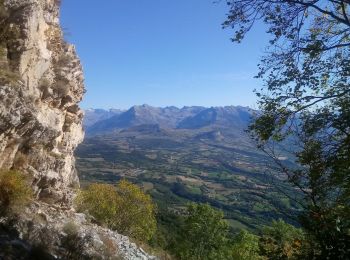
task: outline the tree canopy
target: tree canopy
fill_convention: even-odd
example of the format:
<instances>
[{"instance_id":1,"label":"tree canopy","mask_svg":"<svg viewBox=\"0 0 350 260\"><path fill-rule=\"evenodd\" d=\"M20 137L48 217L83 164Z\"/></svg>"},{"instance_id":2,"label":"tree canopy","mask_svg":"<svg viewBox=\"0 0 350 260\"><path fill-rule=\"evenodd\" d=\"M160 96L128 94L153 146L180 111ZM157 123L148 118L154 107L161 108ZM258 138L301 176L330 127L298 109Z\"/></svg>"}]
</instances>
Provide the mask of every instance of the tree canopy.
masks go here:
<instances>
[{"instance_id":1,"label":"tree canopy","mask_svg":"<svg viewBox=\"0 0 350 260\"><path fill-rule=\"evenodd\" d=\"M222 218L224 217L223 212L217 210L211 207L207 204L200 204L190 203L187 208L187 216L185 217L184 224L181 231L182 232L180 240L178 242L179 244L177 249L180 259L191 259L195 260L204 259L227 259L227 252L225 252L228 240L228 223Z\"/></svg>"},{"instance_id":2,"label":"tree canopy","mask_svg":"<svg viewBox=\"0 0 350 260\"><path fill-rule=\"evenodd\" d=\"M350 256L350 107L350 42L349 1L334 0L330 1L304 0L280 1L245 0L227 2L229 6L229 14L223 26L235 28L233 41L240 42L257 21L267 24L267 32L271 37L265 55L258 66L259 70L257 77L262 78L264 83L263 87L257 91L261 113L250 127L251 132L258 143L258 146L274 160L280 172L284 173L287 179L304 194L304 200L300 201L305 210L301 217L301 224L314 237L320 248L320 255L337 259L343 259ZM294 155L299 166L291 167L280 160L274 143L289 142L290 152Z\"/></svg>"},{"instance_id":3,"label":"tree canopy","mask_svg":"<svg viewBox=\"0 0 350 260\"><path fill-rule=\"evenodd\" d=\"M232 256L232 259L241 260L255 260L264 259L260 256L259 241L259 237L253 234L252 234L245 230L242 230L233 240L233 244L230 251Z\"/></svg>"}]
</instances>

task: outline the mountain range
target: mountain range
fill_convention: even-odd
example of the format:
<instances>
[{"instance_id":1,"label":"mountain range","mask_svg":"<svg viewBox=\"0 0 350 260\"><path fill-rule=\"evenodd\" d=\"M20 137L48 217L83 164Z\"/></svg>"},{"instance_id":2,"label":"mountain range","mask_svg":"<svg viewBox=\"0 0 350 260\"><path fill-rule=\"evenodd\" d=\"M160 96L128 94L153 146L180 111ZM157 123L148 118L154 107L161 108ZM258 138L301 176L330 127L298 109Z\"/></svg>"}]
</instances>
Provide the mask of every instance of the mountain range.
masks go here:
<instances>
[{"instance_id":1,"label":"mountain range","mask_svg":"<svg viewBox=\"0 0 350 260\"><path fill-rule=\"evenodd\" d=\"M138 126L155 125L163 129L199 129L208 127L225 128L230 127L237 128L243 128L247 127L255 111L247 107L236 106L214 107L209 108L198 106L186 106L182 108L171 106L162 108L144 105L134 106L127 110L112 109L108 110L98 109L89 109L85 111L84 125L87 135L92 135L118 131Z\"/></svg>"},{"instance_id":2,"label":"mountain range","mask_svg":"<svg viewBox=\"0 0 350 260\"><path fill-rule=\"evenodd\" d=\"M232 227L237 229L244 228L254 229L275 219L284 217L276 209L294 210L297 206L291 201L281 196L271 183L272 182L281 186L283 190L290 190L278 175L266 175L270 170L268 165L271 161L265 154L258 150L246 130L256 111L246 107L235 106L211 107L190 106L181 108L171 106L162 108L142 105L132 107L127 110L110 109L112 110L92 109L86 110L84 125L87 134L84 141L78 148L76 152L78 172L83 186L95 182L115 183L120 179L125 178L139 185L150 194L162 212L179 211L190 201L206 203L223 210Z\"/></svg>"},{"instance_id":3,"label":"mountain range","mask_svg":"<svg viewBox=\"0 0 350 260\"><path fill-rule=\"evenodd\" d=\"M282 196L271 183L277 184L285 191L290 189L278 175L265 175L271 170L269 166L271 162L267 155L257 149L255 144L246 131L252 118L258 112L246 107L235 106L211 107L190 106L181 108L171 106L162 108L143 105L131 107L127 110L116 110L88 109L85 113L85 129L87 134L84 141L77 149L77 166L83 186L93 182L116 183L120 178L125 178L139 185L151 195L161 212L180 211L190 201L207 203L224 211L233 229L248 228L253 230L263 224L267 224L273 219L284 217L279 212L280 208L291 212L298 207L293 202Z\"/></svg>"}]
</instances>

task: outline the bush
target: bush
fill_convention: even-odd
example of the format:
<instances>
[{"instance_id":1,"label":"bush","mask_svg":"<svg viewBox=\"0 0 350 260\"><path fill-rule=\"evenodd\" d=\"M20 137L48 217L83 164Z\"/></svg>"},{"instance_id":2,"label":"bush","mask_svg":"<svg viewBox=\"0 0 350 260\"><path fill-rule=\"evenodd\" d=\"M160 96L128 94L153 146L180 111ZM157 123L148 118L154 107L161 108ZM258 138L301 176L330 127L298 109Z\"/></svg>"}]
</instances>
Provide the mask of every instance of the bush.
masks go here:
<instances>
[{"instance_id":1,"label":"bush","mask_svg":"<svg viewBox=\"0 0 350 260\"><path fill-rule=\"evenodd\" d=\"M99 184L95 183L88 186L87 189L80 191L75 201L77 206L78 211L86 211L90 214L101 224L107 225L109 228L114 226L115 219L117 212L117 202L118 200L116 190L113 185L105 184Z\"/></svg>"},{"instance_id":2,"label":"bush","mask_svg":"<svg viewBox=\"0 0 350 260\"><path fill-rule=\"evenodd\" d=\"M254 260L263 259L259 254L259 237L253 234L252 234L245 230L242 230L239 234L235 236L233 240L233 244L231 248L232 259L241 260Z\"/></svg>"},{"instance_id":3,"label":"bush","mask_svg":"<svg viewBox=\"0 0 350 260\"><path fill-rule=\"evenodd\" d=\"M142 241L149 240L155 234L156 229L155 206L152 201L151 197L143 192L139 187L125 180L121 180L117 186L117 191L119 198L119 200L117 204L118 208L117 214L118 216L116 224L116 229L121 232L131 236Z\"/></svg>"},{"instance_id":4,"label":"bush","mask_svg":"<svg viewBox=\"0 0 350 260\"><path fill-rule=\"evenodd\" d=\"M2 171L0 174L0 211L1 215L12 213L16 213L18 210L23 209L23 207L29 204L33 196L33 193L28 180L27 176L17 171Z\"/></svg>"},{"instance_id":5,"label":"bush","mask_svg":"<svg viewBox=\"0 0 350 260\"><path fill-rule=\"evenodd\" d=\"M272 222L271 226L266 226L264 229L263 227L262 236L260 240L260 245L261 253L269 259L297 259L302 258L303 250L306 245L304 234L302 230L284 222L283 220L279 220Z\"/></svg>"},{"instance_id":6,"label":"bush","mask_svg":"<svg viewBox=\"0 0 350 260\"><path fill-rule=\"evenodd\" d=\"M3 20L7 19L9 17L9 13L7 9L5 8L4 4L4 0L0 0L0 25L3 21Z\"/></svg>"},{"instance_id":7,"label":"bush","mask_svg":"<svg viewBox=\"0 0 350 260\"><path fill-rule=\"evenodd\" d=\"M217 210L211 207L207 204L198 204L192 203L188 205L188 214L185 218L184 224L182 228L182 233L178 245L177 254L179 258L188 260L191 259L195 260L200 259L204 260L207 259L213 259L217 260L222 259L229 259L227 250L228 238L228 222L223 219L224 215L223 212Z\"/></svg>"},{"instance_id":8,"label":"bush","mask_svg":"<svg viewBox=\"0 0 350 260\"><path fill-rule=\"evenodd\" d=\"M83 235L81 236L78 231L78 227L75 223L71 222L69 222L64 226L63 230L66 234L66 236L63 236L61 240L62 254L63 259L79 260L88 259L90 258L84 253L88 247L92 240L92 237L88 234Z\"/></svg>"},{"instance_id":9,"label":"bush","mask_svg":"<svg viewBox=\"0 0 350 260\"><path fill-rule=\"evenodd\" d=\"M3 84L9 84L12 86L13 86L17 85L20 80L21 79L19 74L17 72L13 72L7 68L0 68L0 83Z\"/></svg>"},{"instance_id":10,"label":"bush","mask_svg":"<svg viewBox=\"0 0 350 260\"><path fill-rule=\"evenodd\" d=\"M156 230L155 207L150 196L146 194L137 186L127 181L123 180L118 183L117 187L107 184L92 184L85 190L81 191L77 197L76 202L78 210L83 211L87 211L99 222L106 225L110 228L116 230L121 233L141 241L147 241L152 237Z\"/></svg>"}]
</instances>

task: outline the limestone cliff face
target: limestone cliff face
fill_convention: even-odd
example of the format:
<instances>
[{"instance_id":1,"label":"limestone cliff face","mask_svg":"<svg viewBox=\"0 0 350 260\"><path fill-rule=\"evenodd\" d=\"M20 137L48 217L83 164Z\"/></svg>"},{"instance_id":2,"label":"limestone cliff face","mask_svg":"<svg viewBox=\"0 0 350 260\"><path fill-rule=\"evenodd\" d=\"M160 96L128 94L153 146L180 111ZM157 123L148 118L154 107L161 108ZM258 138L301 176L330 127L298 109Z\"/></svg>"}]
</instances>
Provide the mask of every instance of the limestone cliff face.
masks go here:
<instances>
[{"instance_id":1,"label":"limestone cliff face","mask_svg":"<svg viewBox=\"0 0 350 260\"><path fill-rule=\"evenodd\" d=\"M70 239L65 227L74 224L76 236L73 244L79 243L79 252L74 252L92 259L154 259L126 237L90 222L90 218L81 213L77 213L71 205L74 190L79 184L74 164L75 163L73 153L76 147L83 139L82 122L83 114L78 105L84 93L84 89L82 68L73 46L64 42L59 22L59 0L0 0L0 169L16 169L28 174L31 178L33 187L38 199L34 201L15 218L0 218L0 229L12 230L0 236L0 259L23 259L34 250L37 245L44 247L53 259L67 259L67 248L64 242ZM3 245L7 249L12 246L13 250L1 250Z\"/></svg>"},{"instance_id":2,"label":"limestone cliff face","mask_svg":"<svg viewBox=\"0 0 350 260\"><path fill-rule=\"evenodd\" d=\"M79 184L74 164L73 150L83 140L82 121L83 114L78 105L84 93L84 81L81 64L76 54L74 46L65 43L59 21L59 0L0 0L0 52L0 169L18 169L27 173L32 177L33 187L39 199L65 203L70 202L73 187Z\"/></svg>"}]
</instances>

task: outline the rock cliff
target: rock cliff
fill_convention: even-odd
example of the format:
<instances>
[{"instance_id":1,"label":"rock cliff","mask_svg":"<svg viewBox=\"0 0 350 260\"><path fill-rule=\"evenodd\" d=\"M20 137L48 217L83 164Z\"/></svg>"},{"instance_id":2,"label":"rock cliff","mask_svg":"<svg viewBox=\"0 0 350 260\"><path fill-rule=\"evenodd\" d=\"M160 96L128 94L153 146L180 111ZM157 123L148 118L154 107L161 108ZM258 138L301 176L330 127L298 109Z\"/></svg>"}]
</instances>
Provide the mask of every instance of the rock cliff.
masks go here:
<instances>
[{"instance_id":1,"label":"rock cliff","mask_svg":"<svg viewBox=\"0 0 350 260\"><path fill-rule=\"evenodd\" d=\"M0 259L25 259L34 246L45 244L52 259L66 259L65 242L81 245L78 253L97 259L154 259L125 237L91 223L88 217L83 214L76 213L72 205L75 190L79 185L73 153L76 147L83 139L82 123L83 113L78 104L82 99L84 92L84 80L81 63L73 46L65 42L59 22L59 0L0 0L0 170L14 169L27 174L30 178L36 198L30 207L23 210L14 222L8 225L5 218L0 218ZM77 227L74 234L77 243L70 241L69 233L64 228L72 224ZM2 246L14 246L12 258L3 254ZM15 230L4 234L3 225ZM89 241L85 240L88 235ZM21 248L21 252L16 249Z\"/></svg>"},{"instance_id":2,"label":"rock cliff","mask_svg":"<svg viewBox=\"0 0 350 260\"><path fill-rule=\"evenodd\" d=\"M83 133L81 123L83 114L78 105L83 96L84 90L82 67L73 46L64 41L59 22L59 0L6 0L2 3L6 10L1 17L0 77L0 168L6 169L13 168L25 171L33 177L33 186L38 197L42 199L65 203L71 201L71 188L78 184L77 174L74 165L73 151L83 138Z\"/></svg>"}]
</instances>

